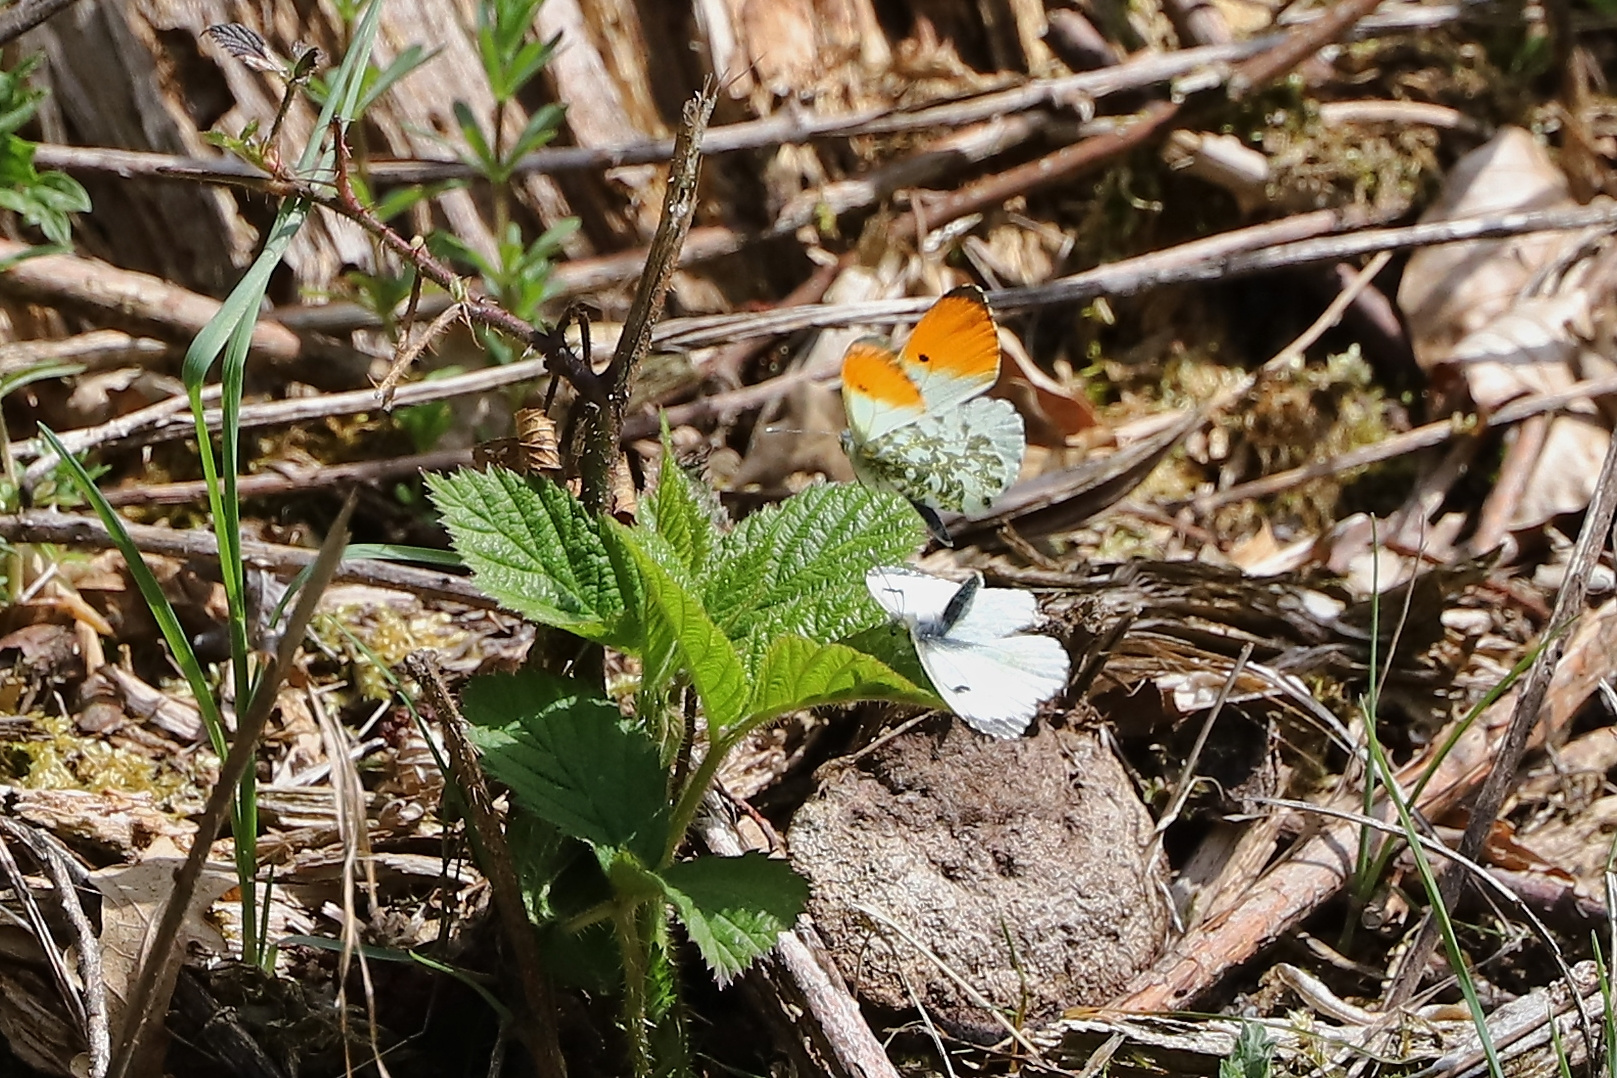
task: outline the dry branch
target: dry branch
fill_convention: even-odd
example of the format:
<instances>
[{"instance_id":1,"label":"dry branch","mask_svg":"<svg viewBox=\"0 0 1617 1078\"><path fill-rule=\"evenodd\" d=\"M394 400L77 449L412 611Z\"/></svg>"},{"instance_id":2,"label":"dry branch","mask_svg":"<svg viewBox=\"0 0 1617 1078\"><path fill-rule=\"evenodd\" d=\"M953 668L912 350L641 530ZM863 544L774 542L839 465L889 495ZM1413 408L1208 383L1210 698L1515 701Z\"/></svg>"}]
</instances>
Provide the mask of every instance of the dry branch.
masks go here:
<instances>
[{"instance_id":1,"label":"dry branch","mask_svg":"<svg viewBox=\"0 0 1617 1078\"><path fill-rule=\"evenodd\" d=\"M0 294L45 306L66 308L85 315L101 327L114 327L178 341L192 339L214 317L222 303L153 275L122 269L96 259L70 254L53 254L24 259L0 275ZM260 321L254 328L250 354L258 359L285 363L301 358L304 346L295 333L274 322ZM31 249L28 245L0 238L0 259L14 259Z\"/></svg>"},{"instance_id":2,"label":"dry branch","mask_svg":"<svg viewBox=\"0 0 1617 1078\"><path fill-rule=\"evenodd\" d=\"M746 975L746 982L763 981L777 1019L800 1034L805 1074L823 1069L833 1078L897 1078L897 1073L807 918L782 934L774 950ZM704 845L719 856L739 856L749 847L733 824L735 805L721 793L709 793L695 827Z\"/></svg>"},{"instance_id":3,"label":"dry branch","mask_svg":"<svg viewBox=\"0 0 1617 1078\"><path fill-rule=\"evenodd\" d=\"M513 953L529 1012L516 1031L532 1055L541 1078L565 1078L566 1066L560 1050L557 1031L559 1017L543 963L534 926L529 922L526 902L503 827L460 714L443 680L434 656L429 652L414 652L406 658L405 665L437 717L449 753L452 772L470 818L481 869L492 887L496 909Z\"/></svg>"},{"instance_id":4,"label":"dry branch","mask_svg":"<svg viewBox=\"0 0 1617 1078\"><path fill-rule=\"evenodd\" d=\"M586 403L592 410L586 452L580 468L583 482L582 501L595 513L607 509L630 391L641 364L650 347L654 328L660 322L668 286L695 213L702 138L716 103L716 90L708 85L686 106L678 137L656 233L612 360L602 379L605 389L598 399Z\"/></svg>"},{"instance_id":5,"label":"dry branch","mask_svg":"<svg viewBox=\"0 0 1617 1078\"><path fill-rule=\"evenodd\" d=\"M1591 574L1611 540L1613 518L1617 515L1617 436L1609 439L1602 469L1559 591L1547 629L1548 636L1520 688L1505 736L1496 750L1484 784L1470 809L1469 820L1456 852L1461 858L1478 858L1510 789L1515 785L1530 736L1541 719L1543 705L1567 640L1564 629L1573 624L1584 610ZM1437 925L1429 915L1404 959L1388 997L1390 1005L1400 1005L1415 992L1437 940ZM1439 880L1439 895L1433 899L1453 909L1468 878L1455 866L1448 866Z\"/></svg>"},{"instance_id":6,"label":"dry branch","mask_svg":"<svg viewBox=\"0 0 1617 1078\"><path fill-rule=\"evenodd\" d=\"M497 609L497 604L476 588L468 578L451 573L386 562L363 560L344 560L332 576L337 583L369 585L477 609ZM115 545L97 517L64 514L52 511L31 511L0 518L0 537L11 543L53 544L80 549L109 549ZM182 558L218 559L218 548L212 530L177 531L172 528L125 523L125 528L135 546L145 554ZM293 577L314 562L317 552L305 548L242 539L240 553L245 567L276 574L281 579Z\"/></svg>"},{"instance_id":7,"label":"dry branch","mask_svg":"<svg viewBox=\"0 0 1617 1078\"><path fill-rule=\"evenodd\" d=\"M0 13L0 44L9 43L35 27L43 23L72 4L75 0L18 0Z\"/></svg>"}]
</instances>

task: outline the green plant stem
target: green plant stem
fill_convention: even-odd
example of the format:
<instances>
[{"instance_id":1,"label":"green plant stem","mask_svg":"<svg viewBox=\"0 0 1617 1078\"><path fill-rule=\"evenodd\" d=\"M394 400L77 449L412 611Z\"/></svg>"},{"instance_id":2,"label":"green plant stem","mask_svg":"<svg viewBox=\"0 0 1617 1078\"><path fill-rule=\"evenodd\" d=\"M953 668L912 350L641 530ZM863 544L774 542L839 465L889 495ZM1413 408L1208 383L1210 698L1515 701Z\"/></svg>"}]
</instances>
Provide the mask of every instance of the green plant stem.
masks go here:
<instances>
[{"instance_id":1,"label":"green plant stem","mask_svg":"<svg viewBox=\"0 0 1617 1078\"><path fill-rule=\"evenodd\" d=\"M1369 746L1374 768L1396 811L1410 851L1430 903L1432 922L1436 924L1452 969L1468 1008L1491 1074L1496 1078L1502 1078L1504 1073L1494 1045L1485 1010L1478 995L1436 876L1424 846L1415 839L1418 827L1377 737L1371 732Z\"/></svg>"},{"instance_id":2,"label":"green plant stem","mask_svg":"<svg viewBox=\"0 0 1617 1078\"><path fill-rule=\"evenodd\" d=\"M620 900L613 908L613 922L622 960L624 977L623 1021L629 1045L631 1067L636 1078L648 1078L652 1073L648 1028L646 981L649 974L647 942L642 933L638 904Z\"/></svg>"},{"instance_id":3,"label":"green plant stem","mask_svg":"<svg viewBox=\"0 0 1617 1078\"><path fill-rule=\"evenodd\" d=\"M565 1078L566 1068L557 1037L557 1011L536 935L523 900L521 885L502 825L475 754L466 737L463 720L429 652L417 651L406 657L406 667L437 714L449 758L446 776L464 808L480 866L493 892L496 909L515 956L531 1022L519 1025L518 1033L532 1057L537 1071L547 1078Z\"/></svg>"},{"instance_id":4,"label":"green plant stem","mask_svg":"<svg viewBox=\"0 0 1617 1078\"><path fill-rule=\"evenodd\" d=\"M703 799L715 780L719 767L736 743L736 737L720 737L711 741L707 752L680 793L670 820L668 846L658 867L665 867L673 862L675 856L701 805Z\"/></svg>"}]
</instances>

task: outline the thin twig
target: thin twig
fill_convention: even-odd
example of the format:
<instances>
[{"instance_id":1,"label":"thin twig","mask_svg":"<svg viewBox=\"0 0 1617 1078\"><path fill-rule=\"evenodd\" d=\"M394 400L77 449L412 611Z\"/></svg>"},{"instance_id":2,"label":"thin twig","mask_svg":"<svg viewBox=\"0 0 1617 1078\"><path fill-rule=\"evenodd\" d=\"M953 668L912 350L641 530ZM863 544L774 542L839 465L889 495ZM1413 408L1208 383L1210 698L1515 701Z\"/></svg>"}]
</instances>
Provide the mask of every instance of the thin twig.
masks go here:
<instances>
[{"instance_id":1,"label":"thin twig","mask_svg":"<svg viewBox=\"0 0 1617 1078\"><path fill-rule=\"evenodd\" d=\"M1224 65L1245 59L1279 42L1285 34L1274 34L1228 45L1148 54L1110 69L1054 78L1029 80L1017 86L906 110L878 106L836 115L815 115L785 108L770 116L714 128L703 141L703 156L829 139L891 134L971 124L1036 108L1064 108L1163 83L1200 71L1215 73ZM252 185L259 190L282 181L234 157L201 158L108 148L43 144L36 149L35 165L80 174L103 174ZM606 169L668 161L677 154L674 138L589 147L544 147L525 156L514 165L512 176ZM426 184L483 178L483 172L461 161L402 159L367 161L366 173L377 184Z\"/></svg>"},{"instance_id":2,"label":"thin twig","mask_svg":"<svg viewBox=\"0 0 1617 1078\"><path fill-rule=\"evenodd\" d=\"M1550 635L1527 674L1516 700L1507 731L1494 751L1490 769L1471 809L1468 823L1457 850L1459 856L1475 860L1494 825L1507 794L1515 782L1533 728L1537 724L1555 671L1570 635L1562 630L1583 614L1591 572L1612 536L1613 517L1617 514L1617 438L1611 439L1581 530L1566 569L1547 628ZM1407 955L1388 997L1394 1006L1408 999L1418 985L1438 938L1434 919L1428 916ZM1437 901L1452 909L1467 878L1452 867L1441 876Z\"/></svg>"},{"instance_id":3,"label":"thin twig","mask_svg":"<svg viewBox=\"0 0 1617 1078\"><path fill-rule=\"evenodd\" d=\"M409 654L404 665L438 718L456 784L462 792L482 870L490 884L495 906L510 946L527 1002L530 1020L516 1022L516 1032L532 1055L537 1071L548 1078L563 1078L567 1072L557 1036L558 1015L546 974L534 926L528 919L527 908L503 827L473 749L466 736L463 719L441 676L434 653L422 650Z\"/></svg>"},{"instance_id":4,"label":"thin twig","mask_svg":"<svg viewBox=\"0 0 1617 1078\"><path fill-rule=\"evenodd\" d=\"M1063 109L1203 73L1217 79L1225 65L1238 63L1279 44L1287 34L1272 33L1244 41L1145 54L1106 69L1052 78L1030 79L1015 86L908 109L879 106L831 116L806 115L799 110L783 109L768 117L715 127L704 140L704 156L835 138L899 133L973 123L1031 109ZM73 173L245 184L260 190L278 185L277 179L234 157L201 158L108 148L38 145L34 165ZM589 147L546 147L526 155L514 165L513 175L550 174L665 162L674 154L674 140L665 138ZM421 184L484 178L477 168L460 161L419 159L368 161L367 174L378 184ZM1361 20L1347 36L1355 39L1429 29L1463 17L1462 4L1412 6ZM1319 17L1310 11L1297 21L1301 25Z\"/></svg>"},{"instance_id":5,"label":"thin twig","mask_svg":"<svg viewBox=\"0 0 1617 1078\"><path fill-rule=\"evenodd\" d=\"M237 493L240 500L299 494L358 484L375 484L384 480L452 470L473 465L475 457L471 449L448 449L419 454L333 465L309 463L271 462L267 471L237 478ZM103 494L113 507L186 504L205 500L208 493L205 479L110 489Z\"/></svg>"},{"instance_id":6,"label":"thin twig","mask_svg":"<svg viewBox=\"0 0 1617 1078\"><path fill-rule=\"evenodd\" d=\"M974 1005L986 1011L1033 1060L1043 1062L1044 1056L1025 1034L1008 1020L999 1008L986 998L978 988L960 974L915 936L883 912L871 906L860 903L850 903L851 908L899 937L955 984Z\"/></svg>"},{"instance_id":7,"label":"thin twig","mask_svg":"<svg viewBox=\"0 0 1617 1078\"><path fill-rule=\"evenodd\" d=\"M177 396L101 425L64 432L60 439L69 452L80 453L93 448L106 451L134 443L149 445L195 435L196 419L184 411L188 402L184 395ZM239 429L243 430L374 411L377 407L376 390L368 388L304 398L300 397L243 405L239 414ZM409 383L398 388L394 401L396 408L485 392L547 375L547 361L541 357L425 382ZM24 473L24 485L34 482L56 465L41 438L11 444L18 457L35 461ZM211 432L221 429L223 421L221 409L209 408L202 418Z\"/></svg>"},{"instance_id":8,"label":"thin twig","mask_svg":"<svg viewBox=\"0 0 1617 1078\"><path fill-rule=\"evenodd\" d=\"M1477 884L1484 890L1502 899L1528 922L1530 929L1550 954L1575 1000L1582 995L1561 946L1549 928L1524 899L1474 859L1446 846L1437 838L1415 832L1406 832L1399 824L1347 810L1302 801L1254 796L1250 800L1256 803L1344 820L1408 841L1412 838L1422 849L1447 860L1446 875L1457 874ZM1597 1042L1587 1014L1579 1006L1580 1025L1591 1062L1595 1059ZM1387 1005L1383 1010L1389 1021L1393 1019L1394 1005Z\"/></svg>"},{"instance_id":9,"label":"thin twig","mask_svg":"<svg viewBox=\"0 0 1617 1078\"><path fill-rule=\"evenodd\" d=\"M1183 504L1202 514L1237 501L1268 496L1316 479L1329 477L1444 443L1456 437L1504 428L1533 416L1557 411L1579 400L1617 394L1617 375L1604 375L1561 390L1521 398L1490 413L1474 417L1456 416L1429 423L1364 447L1334 456L1330 459L1279 472L1165 507L1171 509Z\"/></svg>"},{"instance_id":10,"label":"thin twig","mask_svg":"<svg viewBox=\"0 0 1617 1078\"><path fill-rule=\"evenodd\" d=\"M375 391L376 398L384 411L392 411L399 381L420 354L450 327L464 313L459 303L453 303L443 311L439 313L419 336L411 341L408 325L402 332L393 363Z\"/></svg>"},{"instance_id":11,"label":"thin twig","mask_svg":"<svg viewBox=\"0 0 1617 1078\"><path fill-rule=\"evenodd\" d=\"M0 12L0 45L8 43L49 19L72 4L75 0L20 0Z\"/></svg>"},{"instance_id":12,"label":"thin twig","mask_svg":"<svg viewBox=\"0 0 1617 1078\"><path fill-rule=\"evenodd\" d=\"M53 845L46 842L42 859L55 889L58 902L72 928L78 956L78 969L82 992L89 1063L88 1078L104 1078L110 1066L111 1054L107 993L100 941L85 912L67 862L67 855Z\"/></svg>"},{"instance_id":13,"label":"thin twig","mask_svg":"<svg viewBox=\"0 0 1617 1078\"><path fill-rule=\"evenodd\" d=\"M458 301L469 321L499 331L533 349L547 360L551 371L565 377L586 400L600 401L601 387L596 374L574 353L559 330L533 326L487 298L470 294L467 285L452 268L432 254L425 246L404 237L378 218L372 210L358 199L349 177L351 164L347 144L340 131L333 131L336 154L336 194L333 198L303 184L299 194L356 222L404 262L415 267L418 273L446 289Z\"/></svg>"},{"instance_id":14,"label":"thin twig","mask_svg":"<svg viewBox=\"0 0 1617 1078\"><path fill-rule=\"evenodd\" d=\"M13 857L3 835L0 833L0 874L10 886L18 902L23 908L29 925L42 952L46 957L61 1000L76 1028L82 1032L87 1031L87 1018L84 1002L67 971L61 948L56 944L48 923L33 891L21 869Z\"/></svg>"},{"instance_id":15,"label":"thin twig","mask_svg":"<svg viewBox=\"0 0 1617 1078\"><path fill-rule=\"evenodd\" d=\"M1188 799L1195 781L1195 770L1212 729L1250 659L1255 647L1255 641L1248 641L1232 666L1182 767L1170 805L1155 825L1152 841L1146 855L1144 872L1149 875L1159 854L1166 831L1178 817Z\"/></svg>"}]
</instances>

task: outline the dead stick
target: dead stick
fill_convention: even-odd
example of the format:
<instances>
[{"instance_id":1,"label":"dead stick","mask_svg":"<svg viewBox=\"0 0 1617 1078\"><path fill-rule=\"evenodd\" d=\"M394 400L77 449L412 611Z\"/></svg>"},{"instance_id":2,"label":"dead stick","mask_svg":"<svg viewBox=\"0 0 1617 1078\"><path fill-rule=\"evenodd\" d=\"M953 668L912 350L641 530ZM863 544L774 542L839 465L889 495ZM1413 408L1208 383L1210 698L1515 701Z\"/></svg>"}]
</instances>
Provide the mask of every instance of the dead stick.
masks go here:
<instances>
[{"instance_id":1,"label":"dead stick","mask_svg":"<svg viewBox=\"0 0 1617 1078\"><path fill-rule=\"evenodd\" d=\"M818 1067L825 1066L833 1078L897 1078L897 1073L807 918L781 934L775 948L745 975L748 981L765 980L772 1007L783 1022L792 1026L819 1058L804 1059L804 1073L815 1073ZM699 836L715 855L739 856L749 847L733 824L736 806L726 793L710 792L704 800L705 809L694 824Z\"/></svg>"},{"instance_id":2,"label":"dead stick","mask_svg":"<svg viewBox=\"0 0 1617 1078\"><path fill-rule=\"evenodd\" d=\"M78 968L83 991L90 1078L104 1078L111 1064L111 1052L106 981L103 972L101 944L78 896L65 854L53 845L46 844L41 858L52 880L60 905L72 928L78 952Z\"/></svg>"},{"instance_id":3,"label":"dead stick","mask_svg":"<svg viewBox=\"0 0 1617 1078\"><path fill-rule=\"evenodd\" d=\"M395 477L412 477L420 473L440 472L471 465L474 459L471 450L457 449L336 465L296 465L240 477L237 482L238 497L242 500L298 493L362 483L372 483ZM184 504L206 500L208 492L206 479L112 489L104 494L112 506Z\"/></svg>"},{"instance_id":4,"label":"dead stick","mask_svg":"<svg viewBox=\"0 0 1617 1078\"><path fill-rule=\"evenodd\" d=\"M452 293L470 321L498 331L530 347L546 359L551 371L566 378L585 400L600 400L601 386L595 372L574 353L558 330L531 325L487 298L471 295L465 282L422 244L408 240L379 219L356 195L349 178L351 157L341 130L333 130L336 153L336 196L300 183L299 195L357 223L416 271Z\"/></svg>"},{"instance_id":5,"label":"dead stick","mask_svg":"<svg viewBox=\"0 0 1617 1078\"><path fill-rule=\"evenodd\" d=\"M1280 42L1285 34L1273 33L1248 40L1145 54L1106 69L1046 79L1031 79L1016 86L917 108L873 108L832 116L805 116L788 109L767 117L715 127L704 140L703 156L825 139L897 133L967 124L1034 108L1066 108L1078 101L1095 101L1114 94L1130 92L1248 59ZM46 143L36 147L35 166L81 174L112 174L122 179L134 177L229 183L281 191L276 179L246 163L229 157L200 158L102 147L75 147ZM550 174L666 162L674 153L674 140L665 138L591 147L546 147L524 156L514 167L513 175ZM368 161L367 172L376 183L427 184L452 180L479 180L484 174L461 161L417 159ZM1455 20L1458 9L1408 7L1361 21L1348 35L1353 38L1426 30ZM1575 30L1592 20L1574 19ZM1305 16L1309 25L1319 16Z\"/></svg>"},{"instance_id":6,"label":"dead stick","mask_svg":"<svg viewBox=\"0 0 1617 1078\"><path fill-rule=\"evenodd\" d=\"M1515 401L1488 415L1479 417L1475 427L1463 415L1435 421L1330 459L1276 473L1180 503L1170 503L1169 509L1188 506L1198 513L1205 513L1233 502L1275 494L1314 479L1330 477L1419 450L1440 445L1460 435L1476 432L1478 426L1486 430L1499 429L1535 416L1557 411L1576 401L1617 393L1617 375L1608 375L1576 384L1564 390L1532 396Z\"/></svg>"},{"instance_id":7,"label":"dead stick","mask_svg":"<svg viewBox=\"0 0 1617 1078\"><path fill-rule=\"evenodd\" d=\"M278 652L257 680L254 695L238 721L234 739L198 824L198 829L184 864L174 876L174 886L166 900L135 979L127 994L125 1018L114 1049L107 1078L126 1078L153 1020L166 1016L169 1000L154 998L157 986L167 980L180 954L175 941L200 878L214 839L222 826L238 785L255 758L258 740L277 701L279 688L295 659L320 598L340 560L355 499L350 497L338 514L292 610Z\"/></svg>"},{"instance_id":8,"label":"dead stick","mask_svg":"<svg viewBox=\"0 0 1617 1078\"><path fill-rule=\"evenodd\" d=\"M444 601L476 609L497 609L497 604L476 588L468 577L402 564L359 559L343 561L332 578L339 583L361 584L410 593L422 599ZM45 543L82 548L105 549L115 546L99 518L46 511L33 511L0 517L0 538L16 543ZM218 558L217 542L211 530L176 531L170 528L125 523L132 542L142 553L181 558ZM317 559L316 550L254 541L242 541L240 553L244 565L286 578L296 575Z\"/></svg>"},{"instance_id":9,"label":"dead stick","mask_svg":"<svg viewBox=\"0 0 1617 1078\"><path fill-rule=\"evenodd\" d=\"M1340 891L1353 868L1359 828L1348 824L1333 824L1298 842L1285 859L1254 882L1242 902L1177 940L1150 970L1138 975L1112 1007L1125 1011L1156 1012L1190 1006L1230 968L1248 960ZM1568 659L1556 669L1545 722L1534 734L1547 737L1566 729L1580 706L1612 671L1611 655L1617 654L1617 605L1609 604L1580 626L1568 648ZM1514 691L1485 711L1457 741L1426 786L1415 811L1434 817L1458 804L1482 782L1514 698ZM1405 787L1419 780L1432 765L1429 751L1401 769L1397 780ZM1349 792L1338 806L1359 809L1358 795ZM1439 735L1430 744L1435 748L1447 739Z\"/></svg>"},{"instance_id":10,"label":"dead stick","mask_svg":"<svg viewBox=\"0 0 1617 1078\"><path fill-rule=\"evenodd\" d=\"M1343 38L1357 23L1373 13L1382 0L1346 0L1327 6L1320 17L1302 25L1297 31L1290 34L1276 47L1265 51L1242 63L1230 79L1228 91L1230 98L1239 102L1253 92L1262 89L1290 71L1321 49Z\"/></svg>"},{"instance_id":11,"label":"dead stick","mask_svg":"<svg viewBox=\"0 0 1617 1078\"><path fill-rule=\"evenodd\" d=\"M72 4L75 0L21 0L0 13L0 44L8 43L49 19Z\"/></svg>"},{"instance_id":12,"label":"dead stick","mask_svg":"<svg viewBox=\"0 0 1617 1078\"><path fill-rule=\"evenodd\" d=\"M200 332L218 312L222 302L179 286L154 275L123 269L97 259L70 254L52 254L21 260L0 275L0 293L48 306L66 306L91 313L98 324L159 336L190 337ZM299 358L303 345L292 331L274 322L261 321L254 327L250 351L251 356L273 362L286 362ZM11 259L30 249L27 245L0 238L0 259Z\"/></svg>"},{"instance_id":13,"label":"dead stick","mask_svg":"<svg viewBox=\"0 0 1617 1078\"><path fill-rule=\"evenodd\" d=\"M581 465L583 504L598 513L608 508L612 475L619 455L623 421L633 380L650 346L653 329L661 319L667 289L695 211L702 139L717 100L713 86L706 86L685 108L667 183L661 215L653 241L610 366L603 377L606 389L600 400L591 403L594 414L586 413L590 422L586 453Z\"/></svg>"},{"instance_id":14,"label":"dead stick","mask_svg":"<svg viewBox=\"0 0 1617 1078\"><path fill-rule=\"evenodd\" d=\"M558 1014L548 982L535 928L530 921L512 855L474 750L467 739L462 716L443 681L432 651L415 651L405 658L405 666L436 714L449 755L452 772L469 815L481 868L490 884L495 905L516 963L531 1020L516 1023L516 1032L530 1052L539 1073L547 1078L563 1078L567 1072L557 1036Z\"/></svg>"}]
</instances>

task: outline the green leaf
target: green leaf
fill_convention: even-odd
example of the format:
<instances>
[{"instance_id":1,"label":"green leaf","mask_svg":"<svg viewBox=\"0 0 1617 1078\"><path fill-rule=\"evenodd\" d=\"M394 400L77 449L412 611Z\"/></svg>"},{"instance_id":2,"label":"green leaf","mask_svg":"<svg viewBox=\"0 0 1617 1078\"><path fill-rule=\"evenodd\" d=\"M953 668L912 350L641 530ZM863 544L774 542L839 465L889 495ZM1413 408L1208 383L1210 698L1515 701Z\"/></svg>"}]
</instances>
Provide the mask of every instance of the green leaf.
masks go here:
<instances>
[{"instance_id":1,"label":"green leaf","mask_svg":"<svg viewBox=\"0 0 1617 1078\"><path fill-rule=\"evenodd\" d=\"M487 259L484 255L472 248L456 236L445 231L435 231L428 235L428 249L441 257L455 259L472 266L477 270L491 290L497 290L496 282L499 272L499 267Z\"/></svg>"},{"instance_id":2,"label":"green leaf","mask_svg":"<svg viewBox=\"0 0 1617 1078\"><path fill-rule=\"evenodd\" d=\"M840 643L871 657L917 688L922 695L911 702L938 709L944 706L941 699L930 694L931 683L920 663L909 632L901 623L885 619L882 623L843 639Z\"/></svg>"},{"instance_id":3,"label":"green leaf","mask_svg":"<svg viewBox=\"0 0 1617 1078\"><path fill-rule=\"evenodd\" d=\"M32 246L18 251L13 255L0 259L0 273L7 271L25 261L34 258L57 254L69 253L70 249L67 245L55 244L45 244Z\"/></svg>"},{"instance_id":4,"label":"green leaf","mask_svg":"<svg viewBox=\"0 0 1617 1078\"><path fill-rule=\"evenodd\" d=\"M82 364L47 359L0 375L0 400L19 389L36 382L41 381L71 377L81 373L87 368Z\"/></svg>"},{"instance_id":5,"label":"green leaf","mask_svg":"<svg viewBox=\"0 0 1617 1078\"><path fill-rule=\"evenodd\" d=\"M766 638L791 633L824 642L842 638L881 623L883 616L869 599L864 580L867 570L875 565L900 564L917 551L924 540L924 530L916 514L901 497L852 484L813 486L777 505L751 514L726 536L706 578L704 597L709 613L733 641L756 634Z\"/></svg>"},{"instance_id":6,"label":"green leaf","mask_svg":"<svg viewBox=\"0 0 1617 1078\"><path fill-rule=\"evenodd\" d=\"M660 535L642 530L633 531L614 525L637 566L645 592L644 603L648 654L662 653L669 645L678 649L703 706L711 730L716 736L742 717L748 693L744 667L733 645L705 613L693 587L688 587L681 561Z\"/></svg>"},{"instance_id":7,"label":"green leaf","mask_svg":"<svg viewBox=\"0 0 1617 1078\"><path fill-rule=\"evenodd\" d=\"M660 873L668 895L686 929L722 987L775 945L781 933L791 927L804 907L809 893L807 883L793 872L787 863L756 852L749 852L739 857L704 857L671 865Z\"/></svg>"},{"instance_id":8,"label":"green leaf","mask_svg":"<svg viewBox=\"0 0 1617 1078\"><path fill-rule=\"evenodd\" d=\"M639 604L633 570L617 560L602 535L599 524L570 493L548 480L529 481L508 470L496 468L481 473L470 471L428 477L429 490L451 534L454 547L473 570L478 587L501 604L541 623L561 628L591 640L638 652L638 639L624 614Z\"/></svg>"},{"instance_id":9,"label":"green leaf","mask_svg":"<svg viewBox=\"0 0 1617 1078\"><path fill-rule=\"evenodd\" d=\"M467 144L470 155L464 157L465 163L492 178L499 170L499 164L480 125L465 102L457 100L452 104L452 112Z\"/></svg>"},{"instance_id":10,"label":"green leaf","mask_svg":"<svg viewBox=\"0 0 1617 1078\"><path fill-rule=\"evenodd\" d=\"M934 696L871 656L842 643L821 644L795 635L777 638L769 646L754 675L752 696L747 706L748 724L759 723L779 715L803 708L869 699L883 699L927 705L936 704Z\"/></svg>"},{"instance_id":11,"label":"green leaf","mask_svg":"<svg viewBox=\"0 0 1617 1078\"><path fill-rule=\"evenodd\" d=\"M648 528L662 537L679 557L693 579L700 579L719 540L713 508L704 503L714 503L711 493L696 483L677 462L665 429L664 448L655 489L641 504L641 520Z\"/></svg>"},{"instance_id":12,"label":"green leaf","mask_svg":"<svg viewBox=\"0 0 1617 1078\"><path fill-rule=\"evenodd\" d=\"M514 675L491 675L471 680L463 693L463 706L472 740L483 752L487 770L511 789L518 804L572 836L600 848L631 851L645 863L654 864L662 856L668 837L667 779L654 742L623 718L613 701L588 693L580 684L539 670L526 670Z\"/></svg>"},{"instance_id":13,"label":"green leaf","mask_svg":"<svg viewBox=\"0 0 1617 1078\"><path fill-rule=\"evenodd\" d=\"M1249 1021L1243 1024L1230 1056L1220 1061L1219 1078L1269 1078L1274 1045L1260 1024Z\"/></svg>"},{"instance_id":14,"label":"green leaf","mask_svg":"<svg viewBox=\"0 0 1617 1078\"><path fill-rule=\"evenodd\" d=\"M62 465L100 517L110 538L123 556L127 567L172 653L171 659L185 678L202 717L213 749L221 759L227 754L228 744L215 693L202 663L198 660L191 642L160 583L129 534L127 527L77 459L65 447L49 428L41 425L38 432L51 451L57 454Z\"/></svg>"},{"instance_id":15,"label":"green leaf","mask_svg":"<svg viewBox=\"0 0 1617 1078\"><path fill-rule=\"evenodd\" d=\"M502 163L508 175L523 157L550 142L559 131L561 121L565 113L560 106L552 104L545 106L531 114L519 135L507 151Z\"/></svg>"},{"instance_id":16,"label":"green leaf","mask_svg":"<svg viewBox=\"0 0 1617 1078\"><path fill-rule=\"evenodd\" d=\"M513 96L548 63L561 39L559 34L546 42L526 44L511 56L503 74L503 80Z\"/></svg>"},{"instance_id":17,"label":"green leaf","mask_svg":"<svg viewBox=\"0 0 1617 1078\"><path fill-rule=\"evenodd\" d=\"M362 115L382 95L403 78L436 57L442 48L428 51L418 44L413 44L400 53L383 69L377 70L374 65L368 65L364 78L362 93L358 102L357 111Z\"/></svg>"},{"instance_id":18,"label":"green leaf","mask_svg":"<svg viewBox=\"0 0 1617 1078\"><path fill-rule=\"evenodd\" d=\"M26 81L42 60L43 53L22 57L10 71L0 72L0 134L10 134L19 128L33 116L45 95L45 91L29 86Z\"/></svg>"},{"instance_id":19,"label":"green leaf","mask_svg":"<svg viewBox=\"0 0 1617 1078\"><path fill-rule=\"evenodd\" d=\"M371 210L381 220L386 222L420 202L435 199L446 192L464 186L460 181L448 181L427 185L409 185L391 189L375 200Z\"/></svg>"}]
</instances>

